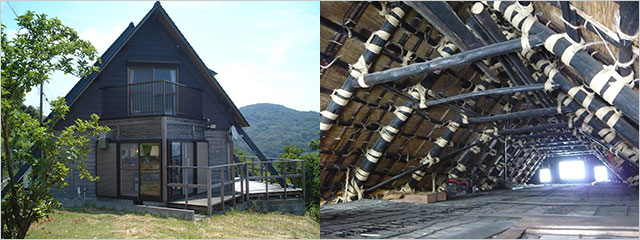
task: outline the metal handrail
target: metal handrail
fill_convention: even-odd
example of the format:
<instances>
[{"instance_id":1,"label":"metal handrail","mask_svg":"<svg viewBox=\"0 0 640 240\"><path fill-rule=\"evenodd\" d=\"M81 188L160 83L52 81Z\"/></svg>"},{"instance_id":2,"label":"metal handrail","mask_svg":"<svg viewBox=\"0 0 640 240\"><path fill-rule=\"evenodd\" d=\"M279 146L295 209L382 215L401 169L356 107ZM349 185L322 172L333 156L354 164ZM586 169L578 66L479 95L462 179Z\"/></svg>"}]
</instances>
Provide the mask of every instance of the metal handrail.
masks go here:
<instances>
[{"instance_id":1,"label":"metal handrail","mask_svg":"<svg viewBox=\"0 0 640 240\"><path fill-rule=\"evenodd\" d=\"M157 81L152 81L135 83L131 83L118 85L106 86L101 87L98 89L103 89L121 87L127 87L133 85L151 84L154 83L163 82L177 85L178 86L184 87L200 91L204 91L202 89L175 82L170 81L166 80L155 80Z\"/></svg>"}]
</instances>

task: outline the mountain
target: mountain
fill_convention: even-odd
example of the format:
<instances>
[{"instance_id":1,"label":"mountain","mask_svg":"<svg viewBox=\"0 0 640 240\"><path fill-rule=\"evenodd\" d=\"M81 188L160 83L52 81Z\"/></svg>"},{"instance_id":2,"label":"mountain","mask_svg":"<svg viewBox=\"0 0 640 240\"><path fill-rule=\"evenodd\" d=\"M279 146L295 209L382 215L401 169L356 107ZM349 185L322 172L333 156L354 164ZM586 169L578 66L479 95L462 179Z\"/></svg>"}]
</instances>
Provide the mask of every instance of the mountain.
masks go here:
<instances>
[{"instance_id":1,"label":"mountain","mask_svg":"<svg viewBox=\"0 0 640 240\"><path fill-rule=\"evenodd\" d=\"M282 151L282 147L288 142L297 146L306 148L310 152L308 145L311 140L318 138L318 133L319 113L314 111L308 111L306 112L294 110L281 105L266 103L260 103L241 107L239 109L251 126L243 128L244 130L263 153L266 157L278 157ZM234 149L244 150L251 153L249 148L241 138L234 139Z\"/></svg>"}]
</instances>

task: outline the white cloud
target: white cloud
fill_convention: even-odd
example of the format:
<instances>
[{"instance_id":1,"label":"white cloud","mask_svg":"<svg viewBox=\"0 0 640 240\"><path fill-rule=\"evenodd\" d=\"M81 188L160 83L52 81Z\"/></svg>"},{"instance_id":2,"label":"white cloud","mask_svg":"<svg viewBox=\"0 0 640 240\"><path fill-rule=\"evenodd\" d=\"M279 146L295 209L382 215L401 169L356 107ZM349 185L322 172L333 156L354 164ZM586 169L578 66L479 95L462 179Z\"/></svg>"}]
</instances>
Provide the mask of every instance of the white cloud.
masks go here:
<instances>
[{"instance_id":1,"label":"white cloud","mask_svg":"<svg viewBox=\"0 0 640 240\"><path fill-rule=\"evenodd\" d=\"M97 50L100 55L106 51L106 50L126 28L126 26L114 25L111 29L107 31L103 31L93 27L88 28L81 32L80 35L81 39L90 41Z\"/></svg>"}]
</instances>

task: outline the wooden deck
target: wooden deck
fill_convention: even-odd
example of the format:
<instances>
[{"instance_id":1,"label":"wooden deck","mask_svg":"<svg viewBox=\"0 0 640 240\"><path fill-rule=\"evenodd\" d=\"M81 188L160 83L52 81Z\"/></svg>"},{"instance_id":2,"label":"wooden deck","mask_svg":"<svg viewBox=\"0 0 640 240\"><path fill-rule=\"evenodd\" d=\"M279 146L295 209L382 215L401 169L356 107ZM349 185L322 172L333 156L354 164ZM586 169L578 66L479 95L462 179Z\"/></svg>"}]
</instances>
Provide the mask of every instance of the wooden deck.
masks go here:
<instances>
[{"instance_id":1,"label":"wooden deck","mask_svg":"<svg viewBox=\"0 0 640 240\"><path fill-rule=\"evenodd\" d=\"M283 196L285 193L285 189L278 184L271 183L267 184L257 181L249 181L249 199L256 198L265 198L268 192L269 198ZM187 201L188 207L207 207L207 193L201 193L195 195L189 196ZM235 182L235 201L242 202L242 194L239 190L244 189L245 182ZM168 202L170 206L180 207L184 207L186 199L182 198ZM214 206L222 205L222 198L218 195L213 195L211 199L211 205ZM298 188L286 188L286 195L302 193L302 189ZM225 193L224 200L225 204L229 203L234 201L234 197L232 193Z\"/></svg>"}]
</instances>

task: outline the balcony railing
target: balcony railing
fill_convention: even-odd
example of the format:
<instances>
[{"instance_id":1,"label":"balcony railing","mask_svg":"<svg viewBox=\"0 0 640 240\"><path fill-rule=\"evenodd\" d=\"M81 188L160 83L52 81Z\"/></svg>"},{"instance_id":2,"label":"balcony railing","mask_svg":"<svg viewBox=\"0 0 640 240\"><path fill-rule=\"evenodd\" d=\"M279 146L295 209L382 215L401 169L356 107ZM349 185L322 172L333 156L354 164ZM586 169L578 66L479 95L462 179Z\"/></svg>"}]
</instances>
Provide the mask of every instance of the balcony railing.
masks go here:
<instances>
[{"instance_id":1,"label":"balcony railing","mask_svg":"<svg viewBox=\"0 0 640 240\"><path fill-rule=\"evenodd\" d=\"M157 116L161 115L180 116L195 118L203 118L202 109L202 90L186 86L182 84L166 81L155 81L151 82L137 83L118 86L102 87L102 118L115 118L145 116Z\"/></svg>"}]
</instances>

